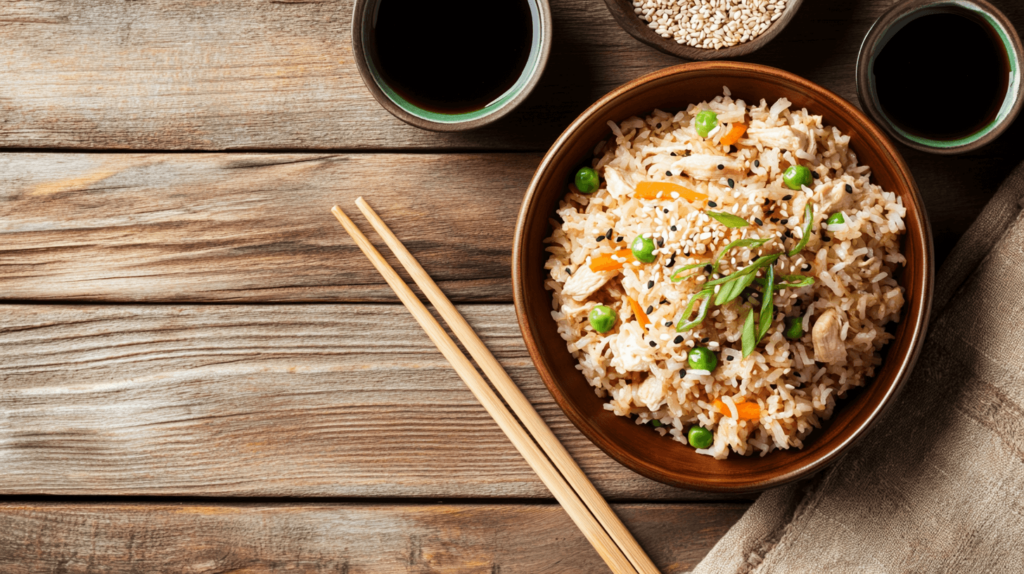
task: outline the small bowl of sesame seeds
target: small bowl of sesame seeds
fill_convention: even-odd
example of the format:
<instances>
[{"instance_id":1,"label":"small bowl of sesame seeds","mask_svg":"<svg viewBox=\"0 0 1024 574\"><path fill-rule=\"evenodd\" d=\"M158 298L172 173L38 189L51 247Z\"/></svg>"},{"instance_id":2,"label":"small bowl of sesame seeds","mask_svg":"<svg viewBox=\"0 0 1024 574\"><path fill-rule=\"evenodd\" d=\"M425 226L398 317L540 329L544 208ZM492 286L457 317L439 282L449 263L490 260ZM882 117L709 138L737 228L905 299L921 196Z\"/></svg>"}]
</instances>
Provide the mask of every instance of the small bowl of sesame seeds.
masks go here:
<instances>
[{"instance_id":1,"label":"small bowl of sesame seeds","mask_svg":"<svg viewBox=\"0 0 1024 574\"><path fill-rule=\"evenodd\" d=\"M625 31L642 42L666 53L691 60L731 59L753 53L770 41L790 22L803 0L605 0L609 10Z\"/></svg>"}]
</instances>

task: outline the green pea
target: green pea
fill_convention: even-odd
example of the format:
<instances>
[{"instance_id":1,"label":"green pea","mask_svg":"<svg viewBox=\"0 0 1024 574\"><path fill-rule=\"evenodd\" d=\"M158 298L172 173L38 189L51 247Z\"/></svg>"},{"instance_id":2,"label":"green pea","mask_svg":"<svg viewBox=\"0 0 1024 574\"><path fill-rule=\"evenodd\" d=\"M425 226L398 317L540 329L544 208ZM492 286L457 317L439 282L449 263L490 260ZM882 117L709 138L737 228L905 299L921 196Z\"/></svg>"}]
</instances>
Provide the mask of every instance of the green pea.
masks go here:
<instances>
[{"instance_id":1,"label":"green pea","mask_svg":"<svg viewBox=\"0 0 1024 574\"><path fill-rule=\"evenodd\" d=\"M695 123L696 130L699 136L703 138L707 138L710 132L714 130L718 125L717 113L709 110L700 111L696 116Z\"/></svg>"},{"instance_id":2,"label":"green pea","mask_svg":"<svg viewBox=\"0 0 1024 574\"><path fill-rule=\"evenodd\" d=\"M717 357L712 351L705 347L694 347L688 354L688 363L691 369L698 370L712 371L717 367L718 361Z\"/></svg>"},{"instance_id":3,"label":"green pea","mask_svg":"<svg viewBox=\"0 0 1024 574\"><path fill-rule=\"evenodd\" d=\"M576 187L579 192L585 194L590 194L594 192L598 189L600 183L598 174L595 170L589 167L583 167L576 173L574 181Z\"/></svg>"},{"instance_id":4,"label":"green pea","mask_svg":"<svg viewBox=\"0 0 1024 574\"><path fill-rule=\"evenodd\" d=\"M646 263L653 263L657 257L654 253L655 245L653 240L638 235L630 244L630 248L635 258L639 261Z\"/></svg>"},{"instance_id":5,"label":"green pea","mask_svg":"<svg viewBox=\"0 0 1024 574\"><path fill-rule=\"evenodd\" d=\"M798 340L802 338L804 334L802 323L802 317L787 317L785 320L786 326L784 332L785 337L791 340Z\"/></svg>"},{"instance_id":6,"label":"green pea","mask_svg":"<svg viewBox=\"0 0 1024 574\"><path fill-rule=\"evenodd\" d=\"M813 180L811 172L806 166L794 165L786 169L783 175L783 179L786 186L793 190L800 190L803 185L811 186Z\"/></svg>"},{"instance_id":7,"label":"green pea","mask_svg":"<svg viewBox=\"0 0 1024 574\"><path fill-rule=\"evenodd\" d=\"M711 431L701 426L692 426L688 432L688 441L691 446L702 449L710 447L714 441Z\"/></svg>"},{"instance_id":8,"label":"green pea","mask_svg":"<svg viewBox=\"0 0 1024 574\"><path fill-rule=\"evenodd\" d=\"M657 428L661 427L662 425L659 419L652 419L651 422L652 427Z\"/></svg>"},{"instance_id":9,"label":"green pea","mask_svg":"<svg viewBox=\"0 0 1024 574\"><path fill-rule=\"evenodd\" d=\"M614 327L617 317L616 313L611 307L603 305L597 305L588 314L589 321L594 330L600 333L604 333L609 331Z\"/></svg>"},{"instance_id":10,"label":"green pea","mask_svg":"<svg viewBox=\"0 0 1024 574\"><path fill-rule=\"evenodd\" d=\"M843 214L838 212L831 215L827 220L827 225L833 225L846 223Z\"/></svg>"}]
</instances>

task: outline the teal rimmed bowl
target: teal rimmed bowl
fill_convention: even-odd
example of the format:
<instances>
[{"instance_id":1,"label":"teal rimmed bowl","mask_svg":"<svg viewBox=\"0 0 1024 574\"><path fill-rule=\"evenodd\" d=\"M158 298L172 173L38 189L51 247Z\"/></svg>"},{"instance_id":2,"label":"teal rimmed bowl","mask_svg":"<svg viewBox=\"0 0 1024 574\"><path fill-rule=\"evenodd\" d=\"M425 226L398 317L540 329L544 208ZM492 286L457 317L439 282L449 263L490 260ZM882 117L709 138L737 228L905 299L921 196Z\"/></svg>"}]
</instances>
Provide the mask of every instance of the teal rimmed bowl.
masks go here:
<instances>
[{"instance_id":1,"label":"teal rimmed bowl","mask_svg":"<svg viewBox=\"0 0 1024 574\"><path fill-rule=\"evenodd\" d=\"M405 99L387 84L375 63L372 51L372 33L375 20L382 0L356 0L352 20L352 32L353 54L362 79L373 96L385 109L403 121L419 128L441 132L463 131L477 128L495 121L508 114L525 99L537 84L542 74L550 52L552 33L550 8L547 0L528 0L533 26L533 38L529 55L525 67L512 87L484 108L464 113L440 113L422 108Z\"/></svg>"},{"instance_id":2,"label":"teal rimmed bowl","mask_svg":"<svg viewBox=\"0 0 1024 574\"><path fill-rule=\"evenodd\" d=\"M1020 39L1009 19L993 5L983 0L910 0L895 5L875 22L864 39L857 60L857 90L862 108L894 138L904 144L919 150L940 154L955 154L975 150L990 143L1005 131L1018 115L1024 102L1024 77L1022 71L1024 52ZM877 57L892 37L906 25L920 17L937 13L958 13L966 15L991 28L1005 49L1010 68L1006 94L994 118L987 124L967 136L949 140L933 139L910 133L899 126L884 112L878 99L875 83L874 64Z\"/></svg>"}]
</instances>

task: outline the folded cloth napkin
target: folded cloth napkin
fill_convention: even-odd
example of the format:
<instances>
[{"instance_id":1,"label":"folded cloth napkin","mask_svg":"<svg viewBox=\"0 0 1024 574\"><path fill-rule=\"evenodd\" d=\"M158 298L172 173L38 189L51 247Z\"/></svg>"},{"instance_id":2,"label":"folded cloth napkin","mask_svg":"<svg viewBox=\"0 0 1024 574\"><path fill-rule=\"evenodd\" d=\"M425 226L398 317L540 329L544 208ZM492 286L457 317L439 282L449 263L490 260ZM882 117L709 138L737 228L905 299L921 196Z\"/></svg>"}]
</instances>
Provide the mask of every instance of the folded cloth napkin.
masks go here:
<instances>
[{"instance_id":1,"label":"folded cloth napkin","mask_svg":"<svg viewBox=\"0 0 1024 574\"><path fill-rule=\"evenodd\" d=\"M963 572L967 573L1024 572L1024 211L1024 163L1014 171L950 255L938 274L929 331L917 365L901 396L871 432L834 465L805 482L765 492L697 567L694 574L785 573Z\"/></svg>"}]
</instances>

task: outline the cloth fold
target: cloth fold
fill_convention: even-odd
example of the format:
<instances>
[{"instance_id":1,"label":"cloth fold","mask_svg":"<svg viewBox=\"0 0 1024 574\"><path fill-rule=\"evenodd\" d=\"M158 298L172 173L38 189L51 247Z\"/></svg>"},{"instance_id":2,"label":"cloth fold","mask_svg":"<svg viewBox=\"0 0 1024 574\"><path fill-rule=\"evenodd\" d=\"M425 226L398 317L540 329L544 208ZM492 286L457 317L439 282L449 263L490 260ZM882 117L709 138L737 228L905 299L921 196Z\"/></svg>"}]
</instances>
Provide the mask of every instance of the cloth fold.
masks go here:
<instances>
[{"instance_id":1,"label":"cloth fold","mask_svg":"<svg viewBox=\"0 0 1024 574\"><path fill-rule=\"evenodd\" d=\"M1024 403L1024 163L1016 168L955 248L937 275L930 327L922 352L905 390L875 428L835 464L807 481L765 492L697 567L694 574L934 572L1024 572Z\"/></svg>"}]
</instances>

